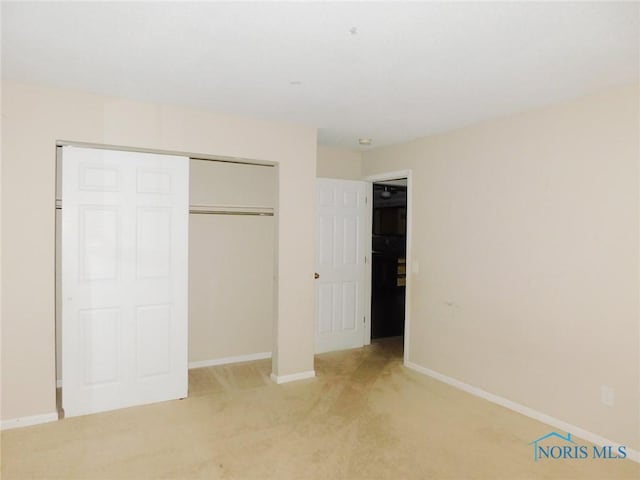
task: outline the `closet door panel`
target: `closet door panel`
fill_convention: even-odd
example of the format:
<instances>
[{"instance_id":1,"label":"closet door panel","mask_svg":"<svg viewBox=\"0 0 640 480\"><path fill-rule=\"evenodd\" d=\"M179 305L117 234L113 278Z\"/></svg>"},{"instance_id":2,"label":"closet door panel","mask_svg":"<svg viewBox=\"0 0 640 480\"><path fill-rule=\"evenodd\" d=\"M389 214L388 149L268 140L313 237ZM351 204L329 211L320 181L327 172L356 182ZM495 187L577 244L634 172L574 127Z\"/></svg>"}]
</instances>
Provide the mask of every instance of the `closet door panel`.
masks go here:
<instances>
[{"instance_id":1,"label":"closet door panel","mask_svg":"<svg viewBox=\"0 0 640 480\"><path fill-rule=\"evenodd\" d=\"M67 417L183 397L187 395L188 258L188 194L189 160L183 157L71 147L63 147L62 159L61 280L62 358L62 403Z\"/></svg>"}]
</instances>

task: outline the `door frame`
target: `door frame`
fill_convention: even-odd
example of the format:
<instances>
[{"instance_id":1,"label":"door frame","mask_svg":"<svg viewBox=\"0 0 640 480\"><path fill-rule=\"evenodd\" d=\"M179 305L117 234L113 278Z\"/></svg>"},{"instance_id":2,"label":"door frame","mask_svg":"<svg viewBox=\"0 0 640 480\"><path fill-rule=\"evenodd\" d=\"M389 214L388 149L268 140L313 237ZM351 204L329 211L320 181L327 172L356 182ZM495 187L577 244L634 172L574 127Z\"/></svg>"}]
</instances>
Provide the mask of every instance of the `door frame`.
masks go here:
<instances>
[{"instance_id":1,"label":"door frame","mask_svg":"<svg viewBox=\"0 0 640 480\"><path fill-rule=\"evenodd\" d=\"M412 257L412 198L413 194L412 179L412 169L386 172L367 176L363 179L370 183L372 192L373 183L384 181L407 178L407 213L406 236L406 275L405 298L403 363L405 364L409 361L410 329L410 308L413 266ZM364 345L371 344L371 310L372 288L372 246L367 251L368 260L365 271L365 292L366 305L365 307L366 317ZM371 193L371 200L368 204L368 217L367 226L365 234L371 239L372 235L373 209L373 198Z\"/></svg>"}]
</instances>

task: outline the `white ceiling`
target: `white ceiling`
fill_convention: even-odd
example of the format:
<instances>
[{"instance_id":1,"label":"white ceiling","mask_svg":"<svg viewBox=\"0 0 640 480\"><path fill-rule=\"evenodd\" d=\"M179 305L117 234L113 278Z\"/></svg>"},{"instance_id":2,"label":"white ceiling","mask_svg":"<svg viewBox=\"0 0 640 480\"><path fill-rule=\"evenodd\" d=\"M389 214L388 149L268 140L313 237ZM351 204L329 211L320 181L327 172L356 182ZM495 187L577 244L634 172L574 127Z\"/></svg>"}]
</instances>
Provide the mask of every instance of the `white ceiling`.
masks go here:
<instances>
[{"instance_id":1,"label":"white ceiling","mask_svg":"<svg viewBox=\"0 0 640 480\"><path fill-rule=\"evenodd\" d=\"M640 3L400 3L396 2L316 3L190 3L183 2L111 3L59 2L41 3L2 3L2 77L94 92L317 126L321 144L359 149L357 137L373 137L373 147L391 144L543 105L620 84L639 82Z\"/></svg>"}]
</instances>

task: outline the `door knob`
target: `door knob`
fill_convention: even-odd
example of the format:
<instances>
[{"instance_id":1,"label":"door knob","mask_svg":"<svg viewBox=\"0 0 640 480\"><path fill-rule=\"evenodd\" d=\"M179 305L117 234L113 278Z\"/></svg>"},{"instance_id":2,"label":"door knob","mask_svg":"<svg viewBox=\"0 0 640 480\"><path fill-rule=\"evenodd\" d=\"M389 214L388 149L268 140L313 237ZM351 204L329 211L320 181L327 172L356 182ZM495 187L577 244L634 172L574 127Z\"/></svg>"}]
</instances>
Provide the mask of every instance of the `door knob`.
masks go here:
<instances>
[{"instance_id":1,"label":"door knob","mask_svg":"<svg viewBox=\"0 0 640 480\"><path fill-rule=\"evenodd\" d=\"M320 277L320 275L316 272L314 275L315 280L316 279L319 279Z\"/></svg>"}]
</instances>

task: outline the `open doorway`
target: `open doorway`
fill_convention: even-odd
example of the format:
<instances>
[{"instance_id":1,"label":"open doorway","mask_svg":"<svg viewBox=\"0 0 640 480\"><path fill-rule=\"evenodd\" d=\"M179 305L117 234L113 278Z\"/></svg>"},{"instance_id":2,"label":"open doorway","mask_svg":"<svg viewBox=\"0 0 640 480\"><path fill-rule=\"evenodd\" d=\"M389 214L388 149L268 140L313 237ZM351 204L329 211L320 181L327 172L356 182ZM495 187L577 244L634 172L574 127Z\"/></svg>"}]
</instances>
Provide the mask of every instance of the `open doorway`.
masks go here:
<instances>
[{"instance_id":1,"label":"open doorway","mask_svg":"<svg viewBox=\"0 0 640 480\"><path fill-rule=\"evenodd\" d=\"M395 179L374 181L372 192L372 243L371 288L371 341L394 338L401 342L405 334L405 316L407 269L407 178L393 178Z\"/></svg>"}]
</instances>

